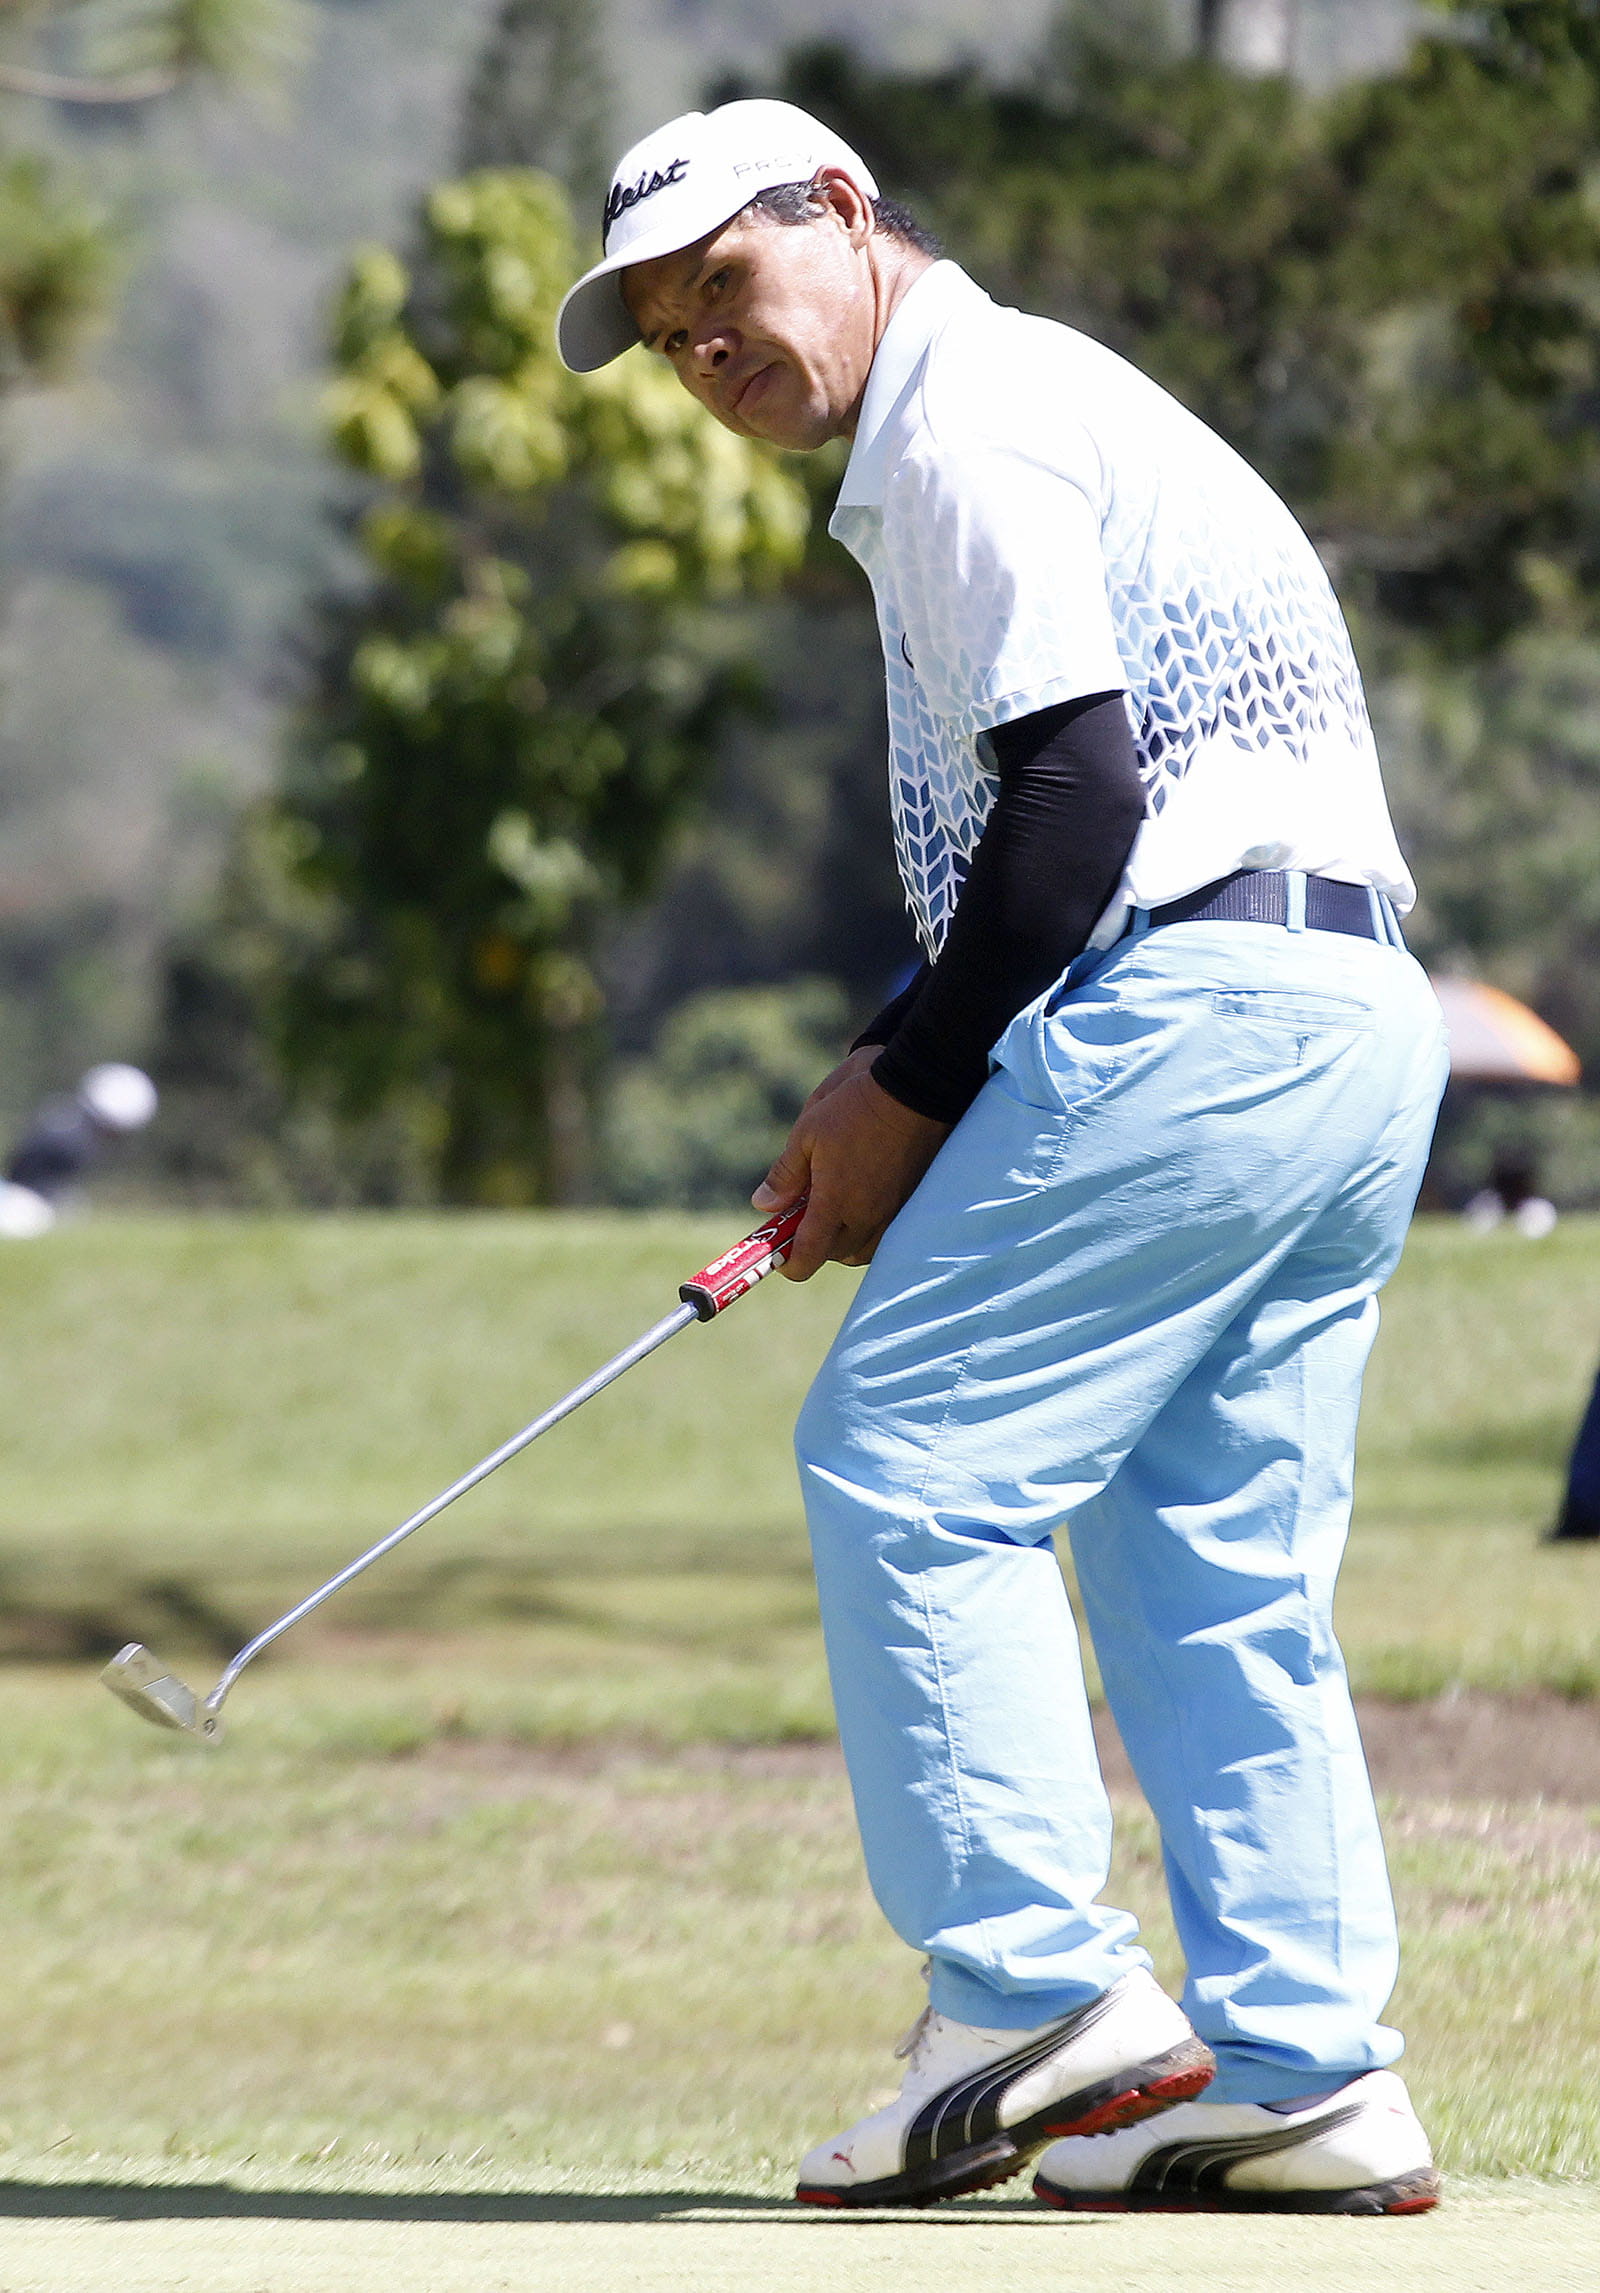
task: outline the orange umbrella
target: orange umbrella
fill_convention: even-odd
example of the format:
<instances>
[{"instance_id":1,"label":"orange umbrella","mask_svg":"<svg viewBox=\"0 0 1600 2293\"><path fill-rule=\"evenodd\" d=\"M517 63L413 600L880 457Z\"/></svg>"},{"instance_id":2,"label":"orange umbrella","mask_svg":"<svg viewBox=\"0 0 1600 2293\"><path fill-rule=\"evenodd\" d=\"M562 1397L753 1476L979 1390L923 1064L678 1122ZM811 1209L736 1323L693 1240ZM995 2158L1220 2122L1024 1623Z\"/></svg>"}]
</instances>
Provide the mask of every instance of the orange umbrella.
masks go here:
<instances>
[{"instance_id":1,"label":"orange umbrella","mask_svg":"<svg viewBox=\"0 0 1600 2293\"><path fill-rule=\"evenodd\" d=\"M1531 1009L1507 993L1482 982L1454 976L1433 976L1431 982L1443 1009L1448 1030L1451 1078L1456 1081L1533 1084L1572 1087L1580 1081L1581 1063L1572 1048Z\"/></svg>"}]
</instances>

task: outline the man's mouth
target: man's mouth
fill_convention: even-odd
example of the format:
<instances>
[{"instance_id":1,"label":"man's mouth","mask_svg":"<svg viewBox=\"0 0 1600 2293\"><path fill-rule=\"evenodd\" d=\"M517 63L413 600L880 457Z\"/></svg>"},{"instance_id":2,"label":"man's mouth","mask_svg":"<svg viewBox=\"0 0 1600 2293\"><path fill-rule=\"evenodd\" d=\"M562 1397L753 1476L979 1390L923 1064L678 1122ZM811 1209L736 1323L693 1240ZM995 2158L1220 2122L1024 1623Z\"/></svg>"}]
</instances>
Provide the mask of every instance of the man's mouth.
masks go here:
<instances>
[{"instance_id":1,"label":"man's mouth","mask_svg":"<svg viewBox=\"0 0 1600 2293\"><path fill-rule=\"evenodd\" d=\"M756 367L741 381L737 383L725 401L729 413L738 416L746 416L766 392L772 380L778 373L778 364L774 361Z\"/></svg>"}]
</instances>

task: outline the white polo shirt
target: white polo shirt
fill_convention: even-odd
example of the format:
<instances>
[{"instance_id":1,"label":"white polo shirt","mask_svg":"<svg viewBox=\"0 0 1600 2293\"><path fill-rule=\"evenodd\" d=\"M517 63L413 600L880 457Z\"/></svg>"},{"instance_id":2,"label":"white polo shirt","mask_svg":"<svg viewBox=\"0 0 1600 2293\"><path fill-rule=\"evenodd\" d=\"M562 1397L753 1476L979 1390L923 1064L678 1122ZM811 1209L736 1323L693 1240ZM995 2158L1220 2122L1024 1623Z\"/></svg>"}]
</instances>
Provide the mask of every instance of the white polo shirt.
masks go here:
<instances>
[{"instance_id":1,"label":"white polo shirt","mask_svg":"<svg viewBox=\"0 0 1600 2293\"><path fill-rule=\"evenodd\" d=\"M936 953L996 788L985 730L1073 697L1125 689L1147 792L1147 812L1118 894L1098 922L1092 945L1114 939L1129 905L1158 906L1242 867L1289 868L1377 886L1404 912L1415 892L1393 836L1360 680L1341 613L1316 551L1284 505L1239 456L1155 383L1103 346L1066 327L994 304L954 263L940 261L919 277L897 308L874 357L857 434L830 529L866 569L875 595L888 679L891 790L899 860L913 919L929 954Z\"/></svg>"}]
</instances>

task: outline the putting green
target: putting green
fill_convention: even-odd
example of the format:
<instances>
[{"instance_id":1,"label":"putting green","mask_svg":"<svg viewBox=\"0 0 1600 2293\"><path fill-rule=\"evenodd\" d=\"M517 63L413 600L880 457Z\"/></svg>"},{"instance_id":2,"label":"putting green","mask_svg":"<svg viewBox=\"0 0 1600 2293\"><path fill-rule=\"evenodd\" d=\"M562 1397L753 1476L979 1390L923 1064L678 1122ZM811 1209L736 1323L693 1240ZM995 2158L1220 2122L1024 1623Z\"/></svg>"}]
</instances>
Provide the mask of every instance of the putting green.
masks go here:
<instances>
[{"instance_id":1,"label":"putting green","mask_svg":"<svg viewBox=\"0 0 1600 2293\"><path fill-rule=\"evenodd\" d=\"M1168 2293L1178 2284L1216 2293L1462 2293L1593 2293L1600 2226L1600 2190L1512 2181L1459 2188L1435 2215L1392 2222L1156 2217L1059 2217L1018 2199L970 2203L915 2216L809 2214L779 2202L670 2193L654 2197L405 2196L230 2190L220 2185L161 2191L86 2185L0 2189L0 2293L367 2293L380 2284L386 2293L608 2293L623 2286L633 2293L875 2293L896 2280L925 2293L970 2293L975 2284L1076 2293Z\"/></svg>"}]
</instances>

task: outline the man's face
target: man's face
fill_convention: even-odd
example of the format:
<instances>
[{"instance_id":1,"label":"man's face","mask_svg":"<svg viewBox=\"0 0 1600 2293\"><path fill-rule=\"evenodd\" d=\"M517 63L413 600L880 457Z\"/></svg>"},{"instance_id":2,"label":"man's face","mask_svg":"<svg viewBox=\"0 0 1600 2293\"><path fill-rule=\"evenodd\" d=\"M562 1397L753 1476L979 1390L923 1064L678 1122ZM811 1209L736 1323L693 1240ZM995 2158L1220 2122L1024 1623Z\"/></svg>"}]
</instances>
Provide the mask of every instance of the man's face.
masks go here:
<instances>
[{"instance_id":1,"label":"man's face","mask_svg":"<svg viewBox=\"0 0 1600 2293\"><path fill-rule=\"evenodd\" d=\"M843 211L830 200L815 223L791 225L739 216L694 246L625 270L622 293L648 347L666 357L687 388L731 431L789 449L811 449L853 428L876 345L875 301L865 249L870 230L863 207L847 200Z\"/></svg>"}]
</instances>

